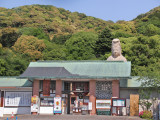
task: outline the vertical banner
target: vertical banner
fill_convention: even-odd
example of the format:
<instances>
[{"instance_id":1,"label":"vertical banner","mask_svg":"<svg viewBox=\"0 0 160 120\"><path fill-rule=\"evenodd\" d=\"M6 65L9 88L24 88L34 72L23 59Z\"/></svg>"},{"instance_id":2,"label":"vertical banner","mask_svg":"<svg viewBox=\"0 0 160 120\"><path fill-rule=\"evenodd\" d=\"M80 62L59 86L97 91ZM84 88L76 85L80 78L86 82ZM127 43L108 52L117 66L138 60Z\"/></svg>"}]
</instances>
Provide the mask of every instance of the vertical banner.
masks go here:
<instances>
[{"instance_id":1,"label":"vertical banner","mask_svg":"<svg viewBox=\"0 0 160 120\"><path fill-rule=\"evenodd\" d=\"M92 110L92 102L88 102L88 110Z\"/></svg>"},{"instance_id":2,"label":"vertical banner","mask_svg":"<svg viewBox=\"0 0 160 120\"><path fill-rule=\"evenodd\" d=\"M61 97L54 97L54 113L61 113Z\"/></svg>"},{"instance_id":3,"label":"vertical banner","mask_svg":"<svg viewBox=\"0 0 160 120\"><path fill-rule=\"evenodd\" d=\"M31 99L31 112L38 112L39 108L38 101L39 100L38 96L34 95L36 96L32 96Z\"/></svg>"}]
</instances>

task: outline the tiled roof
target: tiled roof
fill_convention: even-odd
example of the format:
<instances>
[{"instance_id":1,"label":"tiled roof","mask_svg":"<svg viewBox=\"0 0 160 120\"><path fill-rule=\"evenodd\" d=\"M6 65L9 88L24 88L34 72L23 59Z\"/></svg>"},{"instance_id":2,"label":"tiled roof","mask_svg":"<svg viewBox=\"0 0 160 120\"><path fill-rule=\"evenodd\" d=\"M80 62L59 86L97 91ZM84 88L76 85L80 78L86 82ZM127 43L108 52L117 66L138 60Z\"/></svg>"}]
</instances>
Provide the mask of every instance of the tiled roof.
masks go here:
<instances>
[{"instance_id":1,"label":"tiled roof","mask_svg":"<svg viewBox=\"0 0 160 120\"><path fill-rule=\"evenodd\" d=\"M27 69L20 77L27 78L79 78L83 79L84 78L91 79L111 78L129 78L131 73L131 62L123 62L119 61L113 62L107 61L103 61L99 60L101 61L45 61L31 62Z\"/></svg>"},{"instance_id":2,"label":"tiled roof","mask_svg":"<svg viewBox=\"0 0 160 120\"><path fill-rule=\"evenodd\" d=\"M32 82L28 81L28 79L18 79L18 77L16 76L8 77L4 76L0 76L0 87L32 87Z\"/></svg>"}]
</instances>

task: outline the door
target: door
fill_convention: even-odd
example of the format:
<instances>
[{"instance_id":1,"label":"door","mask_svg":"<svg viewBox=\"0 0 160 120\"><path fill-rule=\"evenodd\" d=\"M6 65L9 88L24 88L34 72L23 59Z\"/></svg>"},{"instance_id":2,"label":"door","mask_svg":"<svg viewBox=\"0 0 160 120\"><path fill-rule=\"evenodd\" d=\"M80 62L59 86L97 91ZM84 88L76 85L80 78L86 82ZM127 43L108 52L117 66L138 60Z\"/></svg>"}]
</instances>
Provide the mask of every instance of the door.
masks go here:
<instances>
[{"instance_id":1,"label":"door","mask_svg":"<svg viewBox=\"0 0 160 120\"><path fill-rule=\"evenodd\" d=\"M138 116L139 114L139 95L137 94L130 94L130 116Z\"/></svg>"}]
</instances>

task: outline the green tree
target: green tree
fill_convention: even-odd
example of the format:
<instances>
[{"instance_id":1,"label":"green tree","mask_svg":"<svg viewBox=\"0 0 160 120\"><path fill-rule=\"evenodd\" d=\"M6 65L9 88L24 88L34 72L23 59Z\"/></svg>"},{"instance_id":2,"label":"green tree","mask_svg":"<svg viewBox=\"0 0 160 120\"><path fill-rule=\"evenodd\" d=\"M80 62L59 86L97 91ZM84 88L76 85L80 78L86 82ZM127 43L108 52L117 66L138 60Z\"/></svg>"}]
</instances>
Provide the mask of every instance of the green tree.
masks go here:
<instances>
[{"instance_id":1,"label":"green tree","mask_svg":"<svg viewBox=\"0 0 160 120\"><path fill-rule=\"evenodd\" d=\"M18 53L23 54L30 57L32 60L38 60L42 58L42 52L45 48L46 47L43 40L39 40L39 39L33 36L30 36L22 35L17 41L13 47L12 47L14 51L16 51Z\"/></svg>"},{"instance_id":2,"label":"green tree","mask_svg":"<svg viewBox=\"0 0 160 120\"><path fill-rule=\"evenodd\" d=\"M29 63L30 62L26 60L22 55L15 53L9 49L7 48L2 48L1 52L0 53L0 76L17 76L21 74L27 67Z\"/></svg>"},{"instance_id":3,"label":"green tree","mask_svg":"<svg viewBox=\"0 0 160 120\"><path fill-rule=\"evenodd\" d=\"M95 50L97 58L98 57L101 55L103 55L107 52L110 52L111 50L111 45L113 37L112 36L111 31L107 28L106 28L99 34L98 39L96 42Z\"/></svg>"},{"instance_id":4,"label":"green tree","mask_svg":"<svg viewBox=\"0 0 160 120\"><path fill-rule=\"evenodd\" d=\"M68 34L70 35L61 35L59 36L55 35L52 40L53 43L59 44L63 45L72 35Z\"/></svg>"},{"instance_id":5,"label":"green tree","mask_svg":"<svg viewBox=\"0 0 160 120\"><path fill-rule=\"evenodd\" d=\"M144 26L138 27L138 32L143 34L147 36L152 36L158 34L160 34L159 30L160 32L160 29L152 24L149 24Z\"/></svg>"},{"instance_id":6,"label":"green tree","mask_svg":"<svg viewBox=\"0 0 160 120\"><path fill-rule=\"evenodd\" d=\"M0 76L4 76L6 72L6 66L5 68L6 64L6 61L4 59L0 59Z\"/></svg>"},{"instance_id":7,"label":"green tree","mask_svg":"<svg viewBox=\"0 0 160 120\"><path fill-rule=\"evenodd\" d=\"M72 60L82 60L95 59L94 50L95 44L98 38L99 37L95 34L90 32L80 32L75 34L70 38L70 39L66 41L65 46L66 44L66 49L67 59Z\"/></svg>"},{"instance_id":8,"label":"green tree","mask_svg":"<svg viewBox=\"0 0 160 120\"><path fill-rule=\"evenodd\" d=\"M129 43L129 40L125 42L127 42L127 44L124 44L122 40L122 48L124 48L126 49L122 49L124 54L127 58L128 61L132 61L132 75L141 75L142 71L145 71L148 67L153 65L157 63L159 61L160 55L160 50L159 52L160 46L160 39L159 35L155 35L157 36L147 37L142 36L135 39L136 38L132 39ZM129 37L128 39L130 39Z\"/></svg>"},{"instance_id":9,"label":"green tree","mask_svg":"<svg viewBox=\"0 0 160 120\"><path fill-rule=\"evenodd\" d=\"M65 52L66 50L64 45L59 45L52 43L48 42L44 43L46 44L46 47L44 51L43 52L43 59L46 60L65 60L66 58L66 53Z\"/></svg>"},{"instance_id":10,"label":"green tree","mask_svg":"<svg viewBox=\"0 0 160 120\"><path fill-rule=\"evenodd\" d=\"M3 28L1 32L0 41L0 42L3 46L4 47L9 47L13 46L15 42L16 42L18 37L19 37L19 35L17 31L17 29L8 27L9 28Z\"/></svg>"},{"instance_id":11,"label":"green tree","mask_svg":"<svg viewBox=\"0 0 160 120\"><path fill-rule=\"evenodd\" d=\"M139 80L140 84L141 82L141 87L139 92L140 96L140 105L141 105L143 109L148 111L150 108L152 104L154 106L158 100L159 99L160 89L160 70L159 72L160 68L160 59L157 63L150 66L145 70L140 72L142 72L141 76L142 75ZM158 114L158 109L153 107L154 108L153 110L153 114Z\"/></svg>"},{"instance_id":12,"label":"green tree","mask_svg":"<svg viewBox=\"0 0 160 120\"><path fill-rule=\"evenodd\" d=\"M26 27L22 28L18 31L23 35L25 35L37 37L38 39L42 39L49 40L49 36L40 28L30 27Z\"/></svg>"}]
</instances>

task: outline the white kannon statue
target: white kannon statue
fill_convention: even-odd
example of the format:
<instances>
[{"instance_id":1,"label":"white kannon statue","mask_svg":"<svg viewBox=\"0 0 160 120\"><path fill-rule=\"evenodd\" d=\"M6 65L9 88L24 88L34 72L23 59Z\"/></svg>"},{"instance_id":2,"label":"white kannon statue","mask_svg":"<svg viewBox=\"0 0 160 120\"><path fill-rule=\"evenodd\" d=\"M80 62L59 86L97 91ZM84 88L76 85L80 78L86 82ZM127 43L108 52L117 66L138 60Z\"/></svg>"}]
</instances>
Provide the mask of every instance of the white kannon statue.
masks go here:
<instances>
[{"instance_id":1,"label":"white kannon statue","mask_svg":"<svg viewBox=\"0 0 160 120\"><path fill-rule=\"evenodd\" d=\"M120 40L118 39L113 39L112 42L112 49L111 47L112 55L106 59L108 60L106 61L127 61L125 57L121 54L121 49Z\"/></svg>"}]
</instances>

